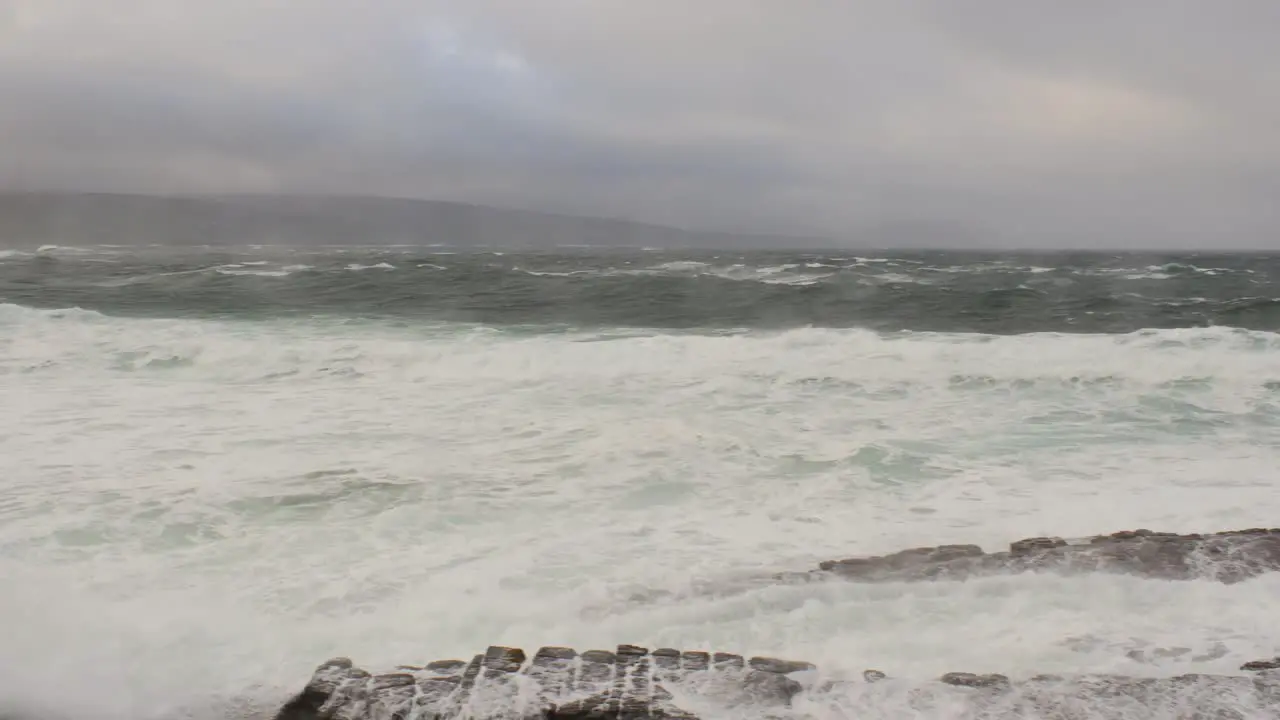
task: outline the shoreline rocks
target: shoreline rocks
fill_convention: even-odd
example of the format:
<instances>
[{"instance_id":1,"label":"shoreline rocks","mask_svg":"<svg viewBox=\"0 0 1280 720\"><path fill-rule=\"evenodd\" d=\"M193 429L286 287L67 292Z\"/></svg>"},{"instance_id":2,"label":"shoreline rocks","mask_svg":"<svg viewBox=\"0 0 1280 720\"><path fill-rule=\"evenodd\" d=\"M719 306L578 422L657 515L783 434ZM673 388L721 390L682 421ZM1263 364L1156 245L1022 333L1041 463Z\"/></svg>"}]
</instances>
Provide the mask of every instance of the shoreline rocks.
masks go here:
<instances>
[{"instance_id":1,"label":"shoreline rocks","mask_svg":"<svg viewBox=\"0 0 1280 720\"><path fill-rule=\"evenodd\" d=\"M1012 542L1008 550L989 553L976 545L949 545L915 548L881 556L855 557L824 562L808 576L827 576L862 582L957 580L1001 574L1032 572L1055 572L1067 574L1106 572L1169 580L1209 579L1228 584L1241 582L1262 574L1280 570L1280 528L1239 530L1209 534L1182 534L1155 532L1145 529L1113 533L1070 542L1058 537L1029 538Z\"/></svg>"},{"instance_id":2,"label":"shoreline rocks","mask_svg":"<svg viewBox=\"0 0 1280 720\"><path fill-rule=\"evenodd\" d=\"M833 696L860 702L897 702L904 709L964 708L985 718L1136 718L1151 710L1149 717L1226 718L1280 717L1280 658L1245 663L1246 675L1187 674L1160 678L1101 675L1062 676L1040 675L1018 681L1001 674L947 673L933 682L904 684L877 670L864 671L860 680L833 680L809 688L793 675L812 674L818 669L811 663L732 654L621 645L614 651L545 647L528 657L522 649L493 646L469 661L445 660L377 675L356 667L349 658L334 658L319 666L304 689L281 708L274 720L450 720L468 718L496 720L634 720L647 719L697 720L699 708L711 707L716 715L736 708L744 715L811 717Z\"/></svg>"},{"instance_id":3,"label":"shoreline rocks","mask_svg":"<svg viewBox=\"0 0 1280 720\"><path fill-rule=\"evenodd\" d=\"M319 666L304 689L281 707L274 720L662 720L697 720L698 716L789 717L856 717L861 710L879 714L905 712L990 720L1127 718L1280 719L1280 657L1244 663L1240 675L1187 674L1157 678L1108 675L1036 676L1015 681L1004 675L954 672L924 684L900 681L878 670L865 670L857 680L827 680L816 686L801 683L817 674L811 663L765 657L622 645L612 651L543 647L529 657L522 649L494 646L468 660L441 660L376 675L355 666L348 658L335 658ZM1118 573L1163 580L1206 579L1231 584L1280 570L1280 529L1253 529L1204 534L1163 533L1142 529L1072 540L1055 537L1028 538L1012 542L1007 550L989 553L974 544L915 548L883 556L855 557L821 563L815 571L777 575L774 580L842 579L859 582L897 582L953 580L1021 572Z\"/></svg>"}]
</instances>

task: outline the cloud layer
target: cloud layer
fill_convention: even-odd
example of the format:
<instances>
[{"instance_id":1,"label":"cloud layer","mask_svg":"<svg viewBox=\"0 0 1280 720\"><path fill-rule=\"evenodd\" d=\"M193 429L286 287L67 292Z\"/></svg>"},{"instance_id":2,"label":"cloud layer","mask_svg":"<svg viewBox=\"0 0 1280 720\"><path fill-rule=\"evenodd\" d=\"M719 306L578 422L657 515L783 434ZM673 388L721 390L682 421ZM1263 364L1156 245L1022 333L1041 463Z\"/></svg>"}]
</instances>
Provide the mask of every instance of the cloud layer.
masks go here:
<instances>
[{"instance_id":1,"label":"cloud layer","mask_svg":"<svg viewBox=\"0 0 1280 720\"><path fill-rule=\"evenodd\" d=\"M1280 49L1280 5L1269 0L1136 0L1122 4L1036 0L926 1L724 0L629 2L621 0L220 0L0 0L0 188L188 192L328 192L452 199L648 220L692 227L820 234L855 240L881 226L952 228L956 237L1009 245L1251 246L1280 249Z\"/></svg>"}]
</instances>

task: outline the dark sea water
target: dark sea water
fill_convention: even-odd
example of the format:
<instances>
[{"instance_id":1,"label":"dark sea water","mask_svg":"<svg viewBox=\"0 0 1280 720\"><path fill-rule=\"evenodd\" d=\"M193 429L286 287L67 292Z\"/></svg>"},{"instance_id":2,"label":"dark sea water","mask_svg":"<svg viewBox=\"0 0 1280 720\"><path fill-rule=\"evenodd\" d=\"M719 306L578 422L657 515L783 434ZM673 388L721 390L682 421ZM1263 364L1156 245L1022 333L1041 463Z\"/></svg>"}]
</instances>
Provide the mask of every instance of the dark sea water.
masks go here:
<instances>
[{"instance_id":1,"label":"dark sea water","mask_svg":"<svg viewBox=\"0 0 1280 720\"><path fill-rule=\"evenodd\" d=\"M1130 332L1138 329L1223 326L1263 330L1280 330L1280 255L1010 254L946 252L704 252L563 250L534 254L419 248L353 249L287 249L47 248L37 253L7 252L0 262L0 302L45 308L77 307L114 315L200 318L317 315L589 329L601 327L642 327L670 329L823 327L1009 334L1042 331L1094 333Z\"/></svg>"}]
</instances>

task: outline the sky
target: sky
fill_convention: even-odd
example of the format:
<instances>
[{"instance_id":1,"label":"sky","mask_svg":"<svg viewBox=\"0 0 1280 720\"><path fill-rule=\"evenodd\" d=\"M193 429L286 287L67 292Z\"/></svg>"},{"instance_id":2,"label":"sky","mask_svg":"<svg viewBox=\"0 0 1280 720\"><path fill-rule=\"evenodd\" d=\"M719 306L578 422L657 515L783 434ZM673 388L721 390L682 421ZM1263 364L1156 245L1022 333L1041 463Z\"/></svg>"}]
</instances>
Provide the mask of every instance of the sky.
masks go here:
<instances>
[{"instance_id":1,"label":"sky","mask_svg":"<svg viewBox=\"0 0 1280 720\"><path fill-rule=\"evenodd\" d=\"M0 190L331 193L427 198L636 219L693 228L848 237L873 228L943 227L945 235L1025 246L1280 247L1280 4L1272 0L878 0L112 0L0 0Z\"/></svg>"}]
</instances>

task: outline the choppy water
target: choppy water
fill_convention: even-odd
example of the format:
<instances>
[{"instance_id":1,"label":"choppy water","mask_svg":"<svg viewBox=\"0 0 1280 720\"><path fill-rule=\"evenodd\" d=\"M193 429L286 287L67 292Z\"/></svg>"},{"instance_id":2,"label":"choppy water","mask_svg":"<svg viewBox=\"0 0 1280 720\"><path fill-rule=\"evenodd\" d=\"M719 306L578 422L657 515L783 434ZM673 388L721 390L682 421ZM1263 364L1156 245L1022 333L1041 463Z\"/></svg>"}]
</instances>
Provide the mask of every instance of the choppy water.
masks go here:
<instances>
[{"instance_id":1,"label":"choppy water","mask_svg":"<svg viewBox=\"0 0 1280 720\"><path fill-rule=\"evenodd\" d=\"M632 327L672 329L831 327L880 330L995 333L1064 332L1113 333L1145 329L1218 326L1280 331L1280 255L1051 255L999 256L958 253L902 253L869 257L815 253L685 253L576 249L542 254L462 253L440 248L214 250L49 247L33 253L10 251L0 267L0 296L13 303L48 308L79 307L122 316L248 319L306 316L537 326L539 330Z\"/></svg>"},{"instance_id":2,"label":"choppy water","mask_svg":"<svg viewBox=\"0 0 1280 720\"><path fill-rule=\"evenodd\" d=\"M743 580L839 557L952 541L994 547L1031 534L1082 535L1140 526L1184 532L1275 525L1280 513L1280 257L1048 256L602 253L584 249L532 256L426 249L178 251L155 248L47 248L37 253L0 252L0 665L0 707L97 720L210 717L277 704L325 657L342 654L373 668L472 654L491 644L610 647L622 642L771 654L920 680L950 670L1011 673L1233 671L1243 661L1280 654L1277 575L1230 586L1114 577L1016 576L950 584L761 586ZM1194 652L1142 665L1126 652L1147 646L1186 646Z\"/></svg>"}]
</instances>

